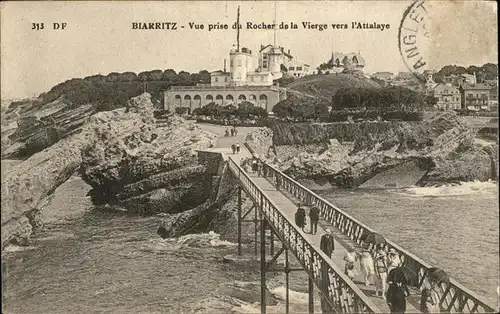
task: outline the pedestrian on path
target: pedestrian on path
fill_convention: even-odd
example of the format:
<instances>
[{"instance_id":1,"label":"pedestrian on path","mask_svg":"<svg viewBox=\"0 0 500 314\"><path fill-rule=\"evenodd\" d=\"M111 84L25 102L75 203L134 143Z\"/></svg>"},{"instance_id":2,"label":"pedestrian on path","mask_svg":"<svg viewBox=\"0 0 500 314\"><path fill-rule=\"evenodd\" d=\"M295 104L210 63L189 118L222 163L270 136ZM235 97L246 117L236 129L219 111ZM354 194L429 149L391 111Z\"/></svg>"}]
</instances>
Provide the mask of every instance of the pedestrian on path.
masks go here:
<instances>
[{"instance_id":1,"label":"pedestrian on path","mask_svg":"<svg viewBox=\"0 0 500 314\"><path fill-rule=\"evenodd\" d=\"M259 160L258 159L257 166L258 176L259 178L262 174L263 170L263 165L261 161Z\"/></svg>"},{"instance_id":2,"label":"pedestrian on path","mask_svg":"<svg viewBox=\"0 0 500 314\"><path fill-rule=\"evenodd\" d=\"M310 210L309 213L310 220L311 226L311 234L316 234L317 232L317 228L320 216L319 218L320 211L319 208L315 205L313 205Z\"/></svg>"},{"instance_id":3,"label":"pedestrian on path","mask_svg":"<svg viewBox=\"0 0 500 314\"><path fill-rule=\"evenodd\" d=\"M388 268L387 273L390 273L390 271L400 266L401 262L401 260L398 253L397 252L394 248L390 248L388 252Z\"/></svg>"},{"instance_id":4,"label":"pedestrian on path","mask_svg":"<svg viewBox=\"0 0 500 314\"><path fill-rule=\"evenodd\" d=\"M234 125L233 129L234 127L234 136L237 136L238 132L238 131Z\"/></svg>"},{"instance_id":5,"label":"pedestrian on path","mask_svg":"<svg viewBox=\"0 0 500 314\"><path fill-rule=\"evenodd\" d=\"M295 221L296 225L304 231L304 230L306 223L306 219L305 221L306 214L304 208L302 208L300 203L299 202L297 210L295 214Z\"/></svg>"},{"instance_id":6,"label":"pedestrian on path","mask_svg":"<svg viewBox=\"0 0 500 314\"><path fill-rule=\"evenodd\" d=\"M432 280L430 282L430 289L427 287L422 290L421 295L421 301L420 308L423 313L440 313L440 308L439 304L440 299L438 293L439 283Z\"/></svg>"},{"instance_id":7,"label":"pedestrian on path","mask_svg":"<svg viewBox=\"0 0 500 314\"><path fill-rule=\"evenodd\" d=\"M360 255L360 264L364 274L365 278L365 284L367 287L370 286L370 277L374 277L376 276L375 272L374 261L372 255L372 253L369 248L369 245L365 244L362 249L362 251Z\"/></svg>"},{"instance_id":8,"label":"pedestrian on path","mask_svg":"<svg viewBox=\"0 0 500 314\"><path fill-rule=\"evenodd\" d=\"M394 283L390 283L387 293L386 301L390 309L391 313L405 313L406 309L406 298L404 289L401 283L396 283L392 282Z\"/></svg>"},{"instance_id":9,"label":"pedestrian on path","mask_svg":"<svg viewBox=\"0 0 500 314\"><path fill-rule=\"evenodd\" d=\"M257 172L258 170L258 160L255 158L253 158L252 161L252 169L253 173Z\"/></svg>"},{"instance_id":10,"label":"pedestrian on path","mask_svg":"<svg viewBox=\"0 0 500 314\"><path fill-rule=\"evenodd\" d=\"M235 128L231 128L230 133L231 133L231 137L234 137L235 136L234 129Z\"/></svg>"},{"instance_id":11,"label":"pedestrian on path","mask_svg":"<svg viewBox=\"0 0 500 314\"><path fill-rule=\"evenodd\" d=\"M332 254L335 249L334 238L332 234L330 229L325 229L325 234L321 236L320 244L320 248L330 259Z\"/></svg>"},{"instance_id":12,"label":"pedestrian on path","mask_svg":"<svg viewBox=\"0 0 500 314\"><path fill-rule=\"evenodd\" d=\"M229 137L230 136L230 132L229 128L226 128L225 131L225 137Z\"/></svg>"},{"instance_id":13,"label":"pedestrian on path","mask_svg":"<svg viewBox=\"0 0 500 314\"><path fill-rule=\"evenodd\" d=\"M353 247L349 247L349 248L344 257L345 265L345 274L353 281L357 273L355 265L358 260L358 254Z\"/></svg>"},{"instance_id":14,"label":"pedestrian on path","mask_svg":"<svg viewBox=\"0 0 500 314\"><path fill-rule=\"evenodd\" d=\"M376 288L376 296L379 296L379 290L380 292L380 296L384 299L386 299L385 292L386 294L386 285L388 272L387 263L387 258L386 254L382 245L380 245L375 253L374 258L376 278L375 282Z\"/></svg>"},{"instance_id":15,"label":"pedestrian on path","mask_svg":"<svg viewBox=\"0 0 500 314\"><path fill-rule=\"evenodd\" d=\"M236 151L236 145L234 144L233 145L232 143L231 148L234 155Z\"/></svg>"},{"instance_id":16,"label":"pedestrian on path","mask_svg":"<svg viewBox=\"0 0 500 314\"><path fill-rule=\"evenodd\" d=\"M240 152L240 146L238 142L236 145L236 151L238 155Z\"/></svg>"}]
</instances>

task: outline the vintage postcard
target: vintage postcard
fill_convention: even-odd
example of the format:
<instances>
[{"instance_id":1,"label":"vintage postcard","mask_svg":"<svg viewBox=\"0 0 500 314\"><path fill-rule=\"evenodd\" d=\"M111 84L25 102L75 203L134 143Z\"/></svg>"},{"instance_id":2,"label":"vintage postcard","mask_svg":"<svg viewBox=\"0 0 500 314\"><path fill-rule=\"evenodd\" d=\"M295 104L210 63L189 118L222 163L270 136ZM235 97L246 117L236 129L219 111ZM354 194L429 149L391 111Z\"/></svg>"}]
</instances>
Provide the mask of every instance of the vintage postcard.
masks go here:
<instances>
[{"instance_id":1,"label":"vintage postcard","mask_svg":"<svg viewBox=\"0 0 500 314\"><path fill-rule=\"evenodd\" d=\"M7 1L1 2L1 191L2 313L437 313L442 312L491 313L499 311L498 70L498 10L496 1L450 1L427 0L367 1Z\"/></svg>"}]
</instances>

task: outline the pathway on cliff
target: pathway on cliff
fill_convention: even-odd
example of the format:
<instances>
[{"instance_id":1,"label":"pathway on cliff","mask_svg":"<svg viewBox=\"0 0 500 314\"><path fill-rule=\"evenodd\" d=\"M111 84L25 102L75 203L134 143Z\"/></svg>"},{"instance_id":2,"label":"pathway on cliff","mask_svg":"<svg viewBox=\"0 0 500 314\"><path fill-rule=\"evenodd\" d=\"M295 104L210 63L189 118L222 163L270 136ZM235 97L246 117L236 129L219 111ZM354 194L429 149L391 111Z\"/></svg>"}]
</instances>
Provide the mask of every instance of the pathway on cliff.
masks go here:
<instances>
[{"instance_id":1,"label":"pathway on cliff","mask_svg":"<svg viewBox=\"0 0 500 314\"><path fill-rule=\"evenodd\" d=\"M219 131L214 132L217 127L210 128L206 124L201 127L222 136L218 141L216 146L210 150L223 153L225 159L231 157L238 165L243 158L251 157L251 154L243 144L247 133L253 131L244 128L240 128L237 137L223 137L224 127L218 126ZM288 217L291 221L294 221L294 215L297 208L298 200L281 190L279 192L276 188L270 181L262 177L258 177L256 173L251 172L249 175L256 185L266 192L266 193L279 208L284 215ZM332 256L332 261L342 269L344 268L344 263L343 259L349 246L360 248L356 243L341 234L338 229L321 219L317 234L313 235L308 233L305 234L308 239L319 247L321 237L327 228L333 231L335 239L335 250ZM375 289L373 285L367 287L364 282L364 278L360 270L354 280L354 282L378 308L385 312L390 312L385 300L380 297L375 296ZM407 299L407 312L412 313L420 312L419 309L420 296L418 291L411 291L411 295ZM240 143L241 151L239 154L232 154L230 145L236 142ZM308 230L310 226L306 226L306 231Z\"/></svg>"}]
</instances>

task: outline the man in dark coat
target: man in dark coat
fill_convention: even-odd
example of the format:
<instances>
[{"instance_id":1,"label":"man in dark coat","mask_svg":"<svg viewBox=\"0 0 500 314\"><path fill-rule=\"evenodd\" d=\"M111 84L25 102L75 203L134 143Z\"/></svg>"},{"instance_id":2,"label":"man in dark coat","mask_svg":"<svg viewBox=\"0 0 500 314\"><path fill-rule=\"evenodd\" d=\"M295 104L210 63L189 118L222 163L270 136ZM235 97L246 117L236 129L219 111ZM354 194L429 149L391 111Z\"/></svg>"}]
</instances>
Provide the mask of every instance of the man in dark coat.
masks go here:
<instances>
[{"instance_id":1,"label":"man in dark coat","mask_svg":"<svg viewBox=\"0 0 500 314\"><path fill-rule=\"evenodd\" d=\"M391 313L405 313L406 309L406 297L403 285L401 283L397 283L391 282L387 291L386 301L390 309Z\"/></svg>"},{"instance_id":2,"label":"man in dark coat","mask_svg":"<svg viewBox=\"0 0 500 314\"><path fill-rule=\"evenodd\" d=\"M331 256L335 248L334 245L334 238L329 229L325 229L325 234L321 236L320 244L320 248L327 256L331 258Z\"/></svg>"},{"instance_id":3,"label":"man in dark coat","mask_svg":"<svg viewBox=\"0 0 500 314\"><path fill-rule=\"evenodd\" d=\"M309 213L310 220L311 226L311 234L316 234L317 232L317 226L319 221L320 215L319 217L320 211L318 207L314 205L310 210Z\"/></svg>"},{"instance_id":4,"label":"man in dark coat","mask_svg":"<svg viewBox=\"0 0 500 314\"><path fill-rule=\"evenodd\" d=\"M334 238L329 229L326 229L324 235L322 235L320 242L320 248L327 256L331 258L331 255L334 250ZM322 263L322 267L321 271L322 275L322 280L323 290L327 290L330 284L329 276L328 271L328 265L325 259ZM321 299L321 307L323 313L332 313L333 311L330 305L323 296Z\"/></svg>"},{"instance_id":5,"label":"man in dark coat","mask_svg":"<svg viewBox=\"0 0 500 314\"><path fill-rule=\"evenodd\" d=\"M300 203L299 202L297 210L295 214L295 221L296 225L304 231L304 228L306 223L305 219L306 215L304 208L302 208Z\"/></svg>"}]
</instances>

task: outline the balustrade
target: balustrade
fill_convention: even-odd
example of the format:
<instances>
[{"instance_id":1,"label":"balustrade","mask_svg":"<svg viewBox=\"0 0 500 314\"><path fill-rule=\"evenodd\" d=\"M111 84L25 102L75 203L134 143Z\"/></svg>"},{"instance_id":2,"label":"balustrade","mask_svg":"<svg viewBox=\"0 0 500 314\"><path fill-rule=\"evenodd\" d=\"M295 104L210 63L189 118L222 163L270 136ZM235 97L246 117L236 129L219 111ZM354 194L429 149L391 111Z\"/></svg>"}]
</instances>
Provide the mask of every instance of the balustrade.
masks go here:
<instances>
[{"instance_id":1,"label":"balustrade","mask_svg":"<svg viewBox=\"0 0 500 314\"><path fill-rule=\"evenodd\" d=\"M263 215L273 229L275 233L284 243L289 250L293 253L307 273L336 312L355 313L376 313L381 312L364 294L355 284L344 275L343 270L337 266L320 250L310 242L305 236L277 207L266 195L230 157L228 162L230 171L238 178L242 187L257 205L258 204ZM322 269L328 274L330 284L327 288L323 286L321 271L321 266L326 267ZM296 186L289 183L289 187Z\"/></svg>"}]
</instances>

